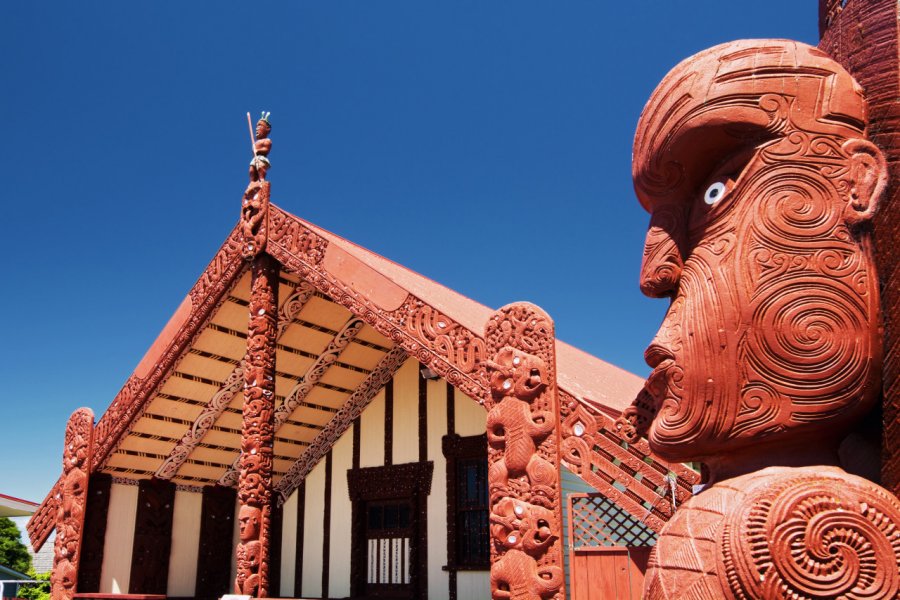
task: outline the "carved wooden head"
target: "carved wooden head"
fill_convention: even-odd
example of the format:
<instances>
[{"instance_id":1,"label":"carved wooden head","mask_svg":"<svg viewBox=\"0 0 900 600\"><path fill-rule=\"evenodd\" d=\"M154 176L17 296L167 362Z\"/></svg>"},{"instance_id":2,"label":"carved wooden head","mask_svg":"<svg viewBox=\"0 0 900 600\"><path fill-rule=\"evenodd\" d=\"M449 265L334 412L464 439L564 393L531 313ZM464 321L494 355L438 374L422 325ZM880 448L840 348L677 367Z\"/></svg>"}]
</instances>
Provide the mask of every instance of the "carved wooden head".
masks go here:
<instances>
[{"instance_id":1,"label":"carved wooden head","mask_svg":"<svg viewBox=\"0 0 900 600\"><path fill-rule=\"evenodd\" d=\"M877 285L867 227L886 182L886 165L880 150L865 138L866 112L861 88L840 65L812 46L784 40L745 40L715 46L680 63L660 83L641 115L635 139L633 173L637 197L651 215L642 268L641 290L650 297L671 297L671 305L657 336L644 355L653 370L646 386L658 411L647 432L653 450L669 460L699 460L737 450L752 454L756 448L796 447L811 440L836 445L840 434L872 406L880 381L881 349Z\"/></svg>"}]
</instances>

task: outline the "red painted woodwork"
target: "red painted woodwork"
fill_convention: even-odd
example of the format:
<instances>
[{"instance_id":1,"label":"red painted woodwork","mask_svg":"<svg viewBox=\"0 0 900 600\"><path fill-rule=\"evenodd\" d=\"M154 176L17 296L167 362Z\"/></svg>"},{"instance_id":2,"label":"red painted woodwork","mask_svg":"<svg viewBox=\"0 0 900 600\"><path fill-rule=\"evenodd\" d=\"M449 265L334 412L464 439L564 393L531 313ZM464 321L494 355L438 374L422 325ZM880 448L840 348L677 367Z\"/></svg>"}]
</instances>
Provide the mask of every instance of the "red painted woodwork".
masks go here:
<instances>
[{"instance_id":1,"label":"red painted woodwork","mask_svg":"<svg viewBox=\"0 0 900 600\"><path fill-rule=\"evenodd\" d=\"M871 223L888 178L885 156L866 136L866 108L862 90L845 69L817 48L783 40L747 40L715 46L682 62L662 81L643 111L635 138L633 173L638 198L651 215L640 282L644 294L672 299L665 319L645 358L653 370L640 397L618 423L624 436L645 435L653 452L670 461L703 461L710 474L709 487L679 507L662 531L650 561L644 591L645 598L893 598L900 594L900 503L888 491L838 468L837 449L844 436L876 404L881 374L878 282L871 249Z\"/></svg>"},{"instance_id":2,"label":"red painted woodwork","mask_svg":"<svg viewBox=\"0 0 900 600\"><path fill-rule=\"evenodd\" d=\"M652 547L602 547L570 548L569 553L571 580L570 600L641 600L644 576Z\"/></svg>"},{"instance_id":3,"label":"red painted woodwork","mask_svg":"<svg viewBox=\"0 0 900 600\"><path fill-rule=\"evenodd\" d=\"M900 7L892 0L820 0L820 48L845 67L866 91L868 112L869 136L885 153L890 176L888 187L874 220L874 236L879 276L881 284L884 330L884 347L882 417L864 434L881 439L881 483L896 495L900 495L900 342L900 270L897 259L900 248L900 126L900 49L898 26Z\"/></svg>"},{"instance_id":4,"label":"red painted woodwork","mask_svg":"<svg viewBox=\"0 0 900 600\"><path fill-rule=\"evenodd\" d=\"M80 408L71 415L66 428L63 456L63 472L56 521L56 538L54 548L54 561L51 579L51 592L54 600L67 600L72 598L77 590L78 569L81 557L82 539L84 535L84 522L92 457L94 426L94 414L89 408Z\"/></svg>"},{"instance_id":5,"label":"red painted woodwork","mask_svg":"<svg viewBox=\"0 0 900 600\"><path fill-rule=\"evenodd\" d=\"M140 480L134 532L129 592L144 594L165 594L167 587L174 512L174 506L176 486L171 482L155 479Z\"/></svg>"},{"instance_id":6,"label":"red painted woodwork","mask_svg":"<svg viewBox=\"0 0 900 600\"><path fill-rule=\"evenodd\" d=\"M112 480L110 475L102 473L94 473L90 477L84 526L84 535L82 541L82 555L79 565L78 588L84 592L99 592L103 558L105 549L105 536L107 527L109 502Z\"/></svg>"},{"instance_id":7,"label":"red painted woodwork","mask_svg":"<svg viewBox=\"0 0 900 600\"><path fill-rule=\"evenodd\" d=\"M559 406L556 381L555 333L552 320L538 307L525 303L510 304L495 312L486 325L484 338L486 351L491 358L484 361L489 388L485 403L490 409L487 416L489 517L491 536L491 592L494 599L526 600L565 598L562 545Z\"/></svg>"},{"instance_id":8,"label":"red painted woodwork","mask_svg":"<svg viewBox=\"0 0 900 600\"><path fill-rule=\"evenodd\" d=\"M267 598L268 589L270 517L272 504L271 486L275 420L275 354L278 277L278 266L268 255L262 254L253 259L247 343L247 350L245 358L243 419L238 487L240 541L236 547L237 565L234 593Z\"/></svg>"},{"instance_id":9,"label":"red painted woodwork","mask_svg":"<svg viewBox=\"0 0 900 600\"><path fill-rule=\"evenodd\" d=\"M230 576L236 493L235 489L218 486L204 486L202 494L202 502L195 596L199 600L216 599L228 592L230 585Z\"/></svg>"}]
</instances>

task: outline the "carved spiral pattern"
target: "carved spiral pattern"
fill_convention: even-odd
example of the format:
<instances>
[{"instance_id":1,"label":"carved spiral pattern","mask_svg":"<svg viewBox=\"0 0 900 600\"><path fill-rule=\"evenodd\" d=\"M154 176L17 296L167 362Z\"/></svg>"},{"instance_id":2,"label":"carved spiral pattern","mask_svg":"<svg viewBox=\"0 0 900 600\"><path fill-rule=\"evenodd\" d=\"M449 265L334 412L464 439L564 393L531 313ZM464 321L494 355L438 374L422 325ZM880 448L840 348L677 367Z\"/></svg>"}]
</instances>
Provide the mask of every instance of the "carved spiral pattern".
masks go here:
<instances>
[{"instance_id":1,"label":"carved spiral pattern","mask_svg":"<svg viewBox=\"0 0 900 600\"><path fill-rule=\"evenodd\" d=\"M863 480L855 478L831 479L791 476L745 499L740 509L730 515L723 539L723 556L731 589L738 598L825 598L866 599L897 598L900 593L900 531L895 525L900 515L900 504L885 492Z\"/></svg>"}]
</instances>

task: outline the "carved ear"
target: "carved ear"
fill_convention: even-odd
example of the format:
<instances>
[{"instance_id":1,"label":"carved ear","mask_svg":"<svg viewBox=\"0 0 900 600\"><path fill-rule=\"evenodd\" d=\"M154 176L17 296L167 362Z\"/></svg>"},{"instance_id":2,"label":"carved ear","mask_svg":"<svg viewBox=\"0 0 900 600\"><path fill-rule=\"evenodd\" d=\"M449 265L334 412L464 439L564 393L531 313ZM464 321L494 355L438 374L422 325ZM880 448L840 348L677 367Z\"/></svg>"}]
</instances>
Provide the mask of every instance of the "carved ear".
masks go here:
<instances>
[{"instance_id":1,"label":"carved ear","mask_svg":"<svg viewBox=\"0 0 900 600\"><path fill-rule=\"evenodd\" d=\"M849 190L848 204L845 211L845 220L851 225L870 220L876 211L880 200L888 181L888 171L885 158L880 149L868 140L855 138L845 141L842 147L849 158L849 172L848 176Z\"/></svg>"}]
</instances>

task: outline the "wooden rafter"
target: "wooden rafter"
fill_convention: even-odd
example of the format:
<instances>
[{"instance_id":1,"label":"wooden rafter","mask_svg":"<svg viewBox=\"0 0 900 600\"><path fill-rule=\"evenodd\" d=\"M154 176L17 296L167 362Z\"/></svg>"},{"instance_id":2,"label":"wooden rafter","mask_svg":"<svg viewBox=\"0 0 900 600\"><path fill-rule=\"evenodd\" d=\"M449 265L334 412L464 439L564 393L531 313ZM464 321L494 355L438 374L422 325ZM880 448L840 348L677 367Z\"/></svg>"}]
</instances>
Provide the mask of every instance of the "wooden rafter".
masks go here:
<instances>
[{"instance_id":1,"label":"wooden rafter","mask_svg":"<svg viewBox=\"0 0 900 600\"><path fill-rule=\"evenodd\" d=\"M363 319L352 317L335 335L313 364L309 368L303 377L287 395L275 412L275 428L276 432L284 425L295 410L306 403L306 398L331 366L338 364L338 357L351 343L364 325ZM238 465L240 457L233 464L218 481L218 485L236 485L238 478Z\"/></svg>"}]
</instances>

